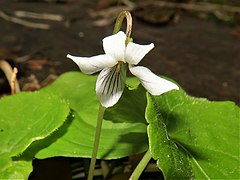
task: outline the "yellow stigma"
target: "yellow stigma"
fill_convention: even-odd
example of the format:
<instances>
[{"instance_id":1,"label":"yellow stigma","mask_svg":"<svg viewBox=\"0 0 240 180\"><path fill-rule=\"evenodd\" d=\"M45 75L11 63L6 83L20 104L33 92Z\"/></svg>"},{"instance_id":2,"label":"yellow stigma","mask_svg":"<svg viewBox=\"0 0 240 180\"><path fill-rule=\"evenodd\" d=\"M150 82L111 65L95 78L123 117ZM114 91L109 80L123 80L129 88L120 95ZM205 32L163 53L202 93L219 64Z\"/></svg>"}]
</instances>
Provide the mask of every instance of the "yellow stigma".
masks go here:
<instances>
[{"instance_id":1,"label":"yellow stigma","mask_svg":"<svg viewBox=\"0 0 240 180\"><path fill-rule=\"evenodd\" d=\"M122 64L124 64L124 62L122 61L118 61L117 67L116 68L116 72L119 72Z\"/></svg>"}]
</instances>

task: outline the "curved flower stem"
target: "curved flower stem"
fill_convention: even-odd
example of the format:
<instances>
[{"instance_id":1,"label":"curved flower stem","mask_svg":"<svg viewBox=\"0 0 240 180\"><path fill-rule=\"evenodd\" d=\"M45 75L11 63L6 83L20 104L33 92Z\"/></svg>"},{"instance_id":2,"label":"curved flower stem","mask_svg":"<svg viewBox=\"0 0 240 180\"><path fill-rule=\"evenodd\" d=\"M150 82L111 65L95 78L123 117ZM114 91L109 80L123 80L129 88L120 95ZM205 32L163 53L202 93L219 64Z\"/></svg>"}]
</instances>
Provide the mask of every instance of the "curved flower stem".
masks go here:
<instances>
[{"instance_id":1,"label":"curved flower stem","mask_svg":"<svg viewBox=\"0 0 240 180\"><path fill-rule=\"evenodd\" d=\"M97 125L95 135L94 145L93 147L92 156L90 164L88 176L88 180L92 180L93 179L95 166L96 160L98 149L100 137L102 124L103 118L104 113L106 108L101 105L100 104L98 114Z\"/></svg>"},{"instance_id":2,"label":"curved flower stem","mask_svg":"<svg viewBox=\"0 0 240 180\"><path fill-rule=\"evenodd\" d=\"M124 18L126 18L127 23L126 28L126 34L127 38L130 38L132 30L132 17L129 11L124 11L120 12L120 13L117 18L114 29L113 34L115 34L120 31Z\"/></svg>"},{"instance_id":3,"label":"curved flower stem","mask_svg":"<svg viewBox=\"0 0 240 180\"><path fill-rule=\"evenodd\" d=\"M137 166L132 174L129 179L132 180L138 180L140 176L151 159L151 157L150 150L148 150L145 154L142 159Z\"/></svg>"},{"instance_id":4,"label":"curved flower stem","mask_svg":"<svg viewBox=\"0 0 240 180\"><path fill-rule=\"evenodd\" d=\"M100 104L99 108L97 124L95 138L93 149L92 156L90 164L88 176L88 180L92 180L94 175L94 171L96 160L98 149L100 137L102 124L103 118L104 113L106 108L101 105ZM115 34L120 31L124 17L127 21L126 32L127 39L126 40L126 45L130 40L131 42L130 34L131 36L132 26L132 19L131 15L129 11L122 11L118 16L116 21L114 29L113 34Z\"/></svg>"}]
</instances>

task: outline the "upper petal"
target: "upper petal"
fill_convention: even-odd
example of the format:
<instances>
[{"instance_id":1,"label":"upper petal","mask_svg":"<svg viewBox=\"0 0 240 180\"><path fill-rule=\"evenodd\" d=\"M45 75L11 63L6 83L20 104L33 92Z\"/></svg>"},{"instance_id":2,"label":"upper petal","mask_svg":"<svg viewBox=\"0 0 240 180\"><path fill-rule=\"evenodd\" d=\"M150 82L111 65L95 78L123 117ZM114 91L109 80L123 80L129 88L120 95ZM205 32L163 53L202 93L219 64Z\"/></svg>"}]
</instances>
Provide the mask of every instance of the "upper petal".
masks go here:
<instances>
[{"instance_id":1,"label":"upper petal","mask_svg":"<svg viewBox=\"0 0 240 180\"><path fill-rule=\"evenodd\" d=\"M102 106L106 107L110 107L116 104L120 98L123 92L125 86L126 72L126 68L124 71L124 66L121 66L120 71L116 71L117 67L115 66L111 68L106 68L101 71L98 77L96 85L96 92Z\"/></svg>"},{"instance_id":2,"label":"upper petal","mask_svg":"<svg viewBox=\"0 0 240 180\"><path fill-rule=\"evenodd\" d=\"M118 61L124 61L124 54L126 46L125 44L126 36L124 32L120 31L118 33L107 37L103 39L103 47L106 54L110 55Z\"/></svg>"},{"instance_id":3,"label":"upper petal","mask_svg":"<svg viewBox=\"0 0 240 180\"><path fill-rule=\"evenodd\" d=\"M117 61L110 56L108 55L101 55L90 57L81 57L73 56L68 54L67 57L73 60L79 67L82 72L86 74L92 74L101 70L107 67L112 67L117 64Z\"/></svg>"},{"instance_id":4,"label":"upper petal","mask_svg":"<svg viewBox=\"0 0 240 180\"><path fill-rule=\"evenodd\" d=\"M147 91L153 95L159 95L164 93L175 89L178 90L179 88L177 85L156 75L149 70L148 68L140 66L132 67L134 66L129 66L129 68L132 74L139 78L142 84L146 89Z\"/></svg>"},{"instance_id":5,"label":"upper petal","mask_svg":"<svg viewBox=\"0 0 240 180\"><path fill-rule=\"evenodd\" d=\"M146 54L153 48L154 48L154 44L152 43L148 45L141 45L131 42L129 42L126 48L125 56L125 60L127 63L135 65L139 63Z\"/></svg>"}]
</instances>

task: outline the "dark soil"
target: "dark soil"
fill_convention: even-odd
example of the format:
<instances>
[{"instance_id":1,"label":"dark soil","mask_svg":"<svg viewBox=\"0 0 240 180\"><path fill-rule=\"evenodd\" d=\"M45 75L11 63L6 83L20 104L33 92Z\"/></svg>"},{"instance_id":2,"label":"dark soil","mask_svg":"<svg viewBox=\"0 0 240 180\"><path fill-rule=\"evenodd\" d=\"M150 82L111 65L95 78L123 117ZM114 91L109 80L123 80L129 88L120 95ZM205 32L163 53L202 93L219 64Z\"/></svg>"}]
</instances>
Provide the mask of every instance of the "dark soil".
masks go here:
<instances>
[{"instance_id":1,"label":"dark soil","mask_svg":"<svg viewBox=\"0 0 240 180\"><path fill-rule=\"evenodd\" d=\"M156 73L162 75L172 78L178 82L190 95L207 98L211 100L232 100L239 104L240 93L240 40L238 36L232 35L236 27L230 27L223 24L210 21L202 20L189 16L182 15L178 23L169 23L165 25L155 25L141 21L137 18L133 18L133 31L132 35L135 42L145 44L152 42L156 45L153 51L146 56L141 63L149 68ZM93 26L94 19L89 16L89 10L96 8L94 3L87 3L83 1L76 3L59 4L53 3L37 3L9 1L3 0L0 3L1 10L11 15L15 10L31 11L41 13L53 13L63 15L66 19L62 22L37 20L38 22L51 24L51 28L47 30L29 28L1 19L0 20L1 27L0 30L1 37L0 46L0 58L12 60L20 70L19 78L22 88L31 74L34 74L39 82L43 81L51 74L59 75L67 71L78 70L77 66L70 60L65 57L67 53L82 56L91 56L103 53L101 40L112 33L114 24L100 27ZM19 63L14 59L27 55L31 55L27 61ZM25 19L30 21L37 21L31 19Z\"/></svg>"}]
</instances>

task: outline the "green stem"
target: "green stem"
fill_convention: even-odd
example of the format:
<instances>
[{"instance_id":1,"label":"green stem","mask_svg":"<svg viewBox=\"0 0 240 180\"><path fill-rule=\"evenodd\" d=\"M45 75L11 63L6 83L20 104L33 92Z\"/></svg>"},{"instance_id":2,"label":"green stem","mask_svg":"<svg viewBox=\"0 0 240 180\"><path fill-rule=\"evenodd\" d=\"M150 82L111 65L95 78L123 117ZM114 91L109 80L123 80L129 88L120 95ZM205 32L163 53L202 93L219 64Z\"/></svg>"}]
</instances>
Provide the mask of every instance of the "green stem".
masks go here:
<instances>
[{"instance_id":1,"label":"green stem","mask_svg":"<svg viewBox=\"0 0 240 180\"><path fill-rule=\"evenodd\" d=\"M102 124L103 118L104 113L106 108L101 105L100 104L98 114L97 125L95 135L94 145L93 147L92 156L90 164L88 176L88 180L92 180L93 179L95 166L96 160L98 149L100 137Z\"/></svg>"},{"instance_id":2,"label":"green stem","mask_svg":"<svg viewBox=\"0 0 240 180\"><path fill-rule=\"evenodd\" d=\"M113 34L115 34L119 32L121 28L123 20L124 20L125 17L127 21L126 32L127 39L128 38L130 38L132 29L132 17L129 11L123 11L121 12L120 13L117 18L114 29Z\"/></svg>"},{"instance_id":3,"label":"green stem","mask_svg":"<svg viewBox=\"0 0 240 180\"><path fill-rule=\"evenodd\" d=\"M145 154L142 159L137 166L132 174L129 179L132 180L138 180L140 176L151 159L151 157L150 150L148 150Z\"/></svg>"}]
</instances>

